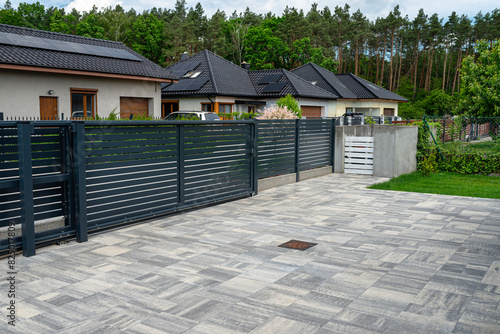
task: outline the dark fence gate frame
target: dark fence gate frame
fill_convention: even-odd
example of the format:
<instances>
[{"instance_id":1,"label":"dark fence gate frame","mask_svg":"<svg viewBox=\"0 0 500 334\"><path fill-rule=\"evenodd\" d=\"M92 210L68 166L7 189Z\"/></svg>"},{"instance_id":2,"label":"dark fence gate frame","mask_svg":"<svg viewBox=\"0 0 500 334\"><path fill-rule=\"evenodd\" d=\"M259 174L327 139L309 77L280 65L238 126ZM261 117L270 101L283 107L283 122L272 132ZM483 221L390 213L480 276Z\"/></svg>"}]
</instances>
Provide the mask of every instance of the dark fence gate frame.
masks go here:
<instances>
[{"instance_id":1,"label":"dark fence gate frame","mask_svg":"<svg viewBox=\"0 0 500 334\"><path fill-rule=\"evenodd\" d=\"M88 241L88 234L107 228L213 203L258 194L258 179L295 172L298 182L301 171L331 165L333 173L334 159L335 121L331 119L265 121L259 120L210 122L191 121L0 121L0 201L0 228L21 223L22 237L14 236L0 241L0 254L15 249L22 249L24 256L35 256L37 246L73 238L80 242ZM35 220L60 216L64 217L64 227L35 233ZM143 205L141 199L150 201ZM154 187L155 179L159 185Z\"/></svg>"}]
</instances>

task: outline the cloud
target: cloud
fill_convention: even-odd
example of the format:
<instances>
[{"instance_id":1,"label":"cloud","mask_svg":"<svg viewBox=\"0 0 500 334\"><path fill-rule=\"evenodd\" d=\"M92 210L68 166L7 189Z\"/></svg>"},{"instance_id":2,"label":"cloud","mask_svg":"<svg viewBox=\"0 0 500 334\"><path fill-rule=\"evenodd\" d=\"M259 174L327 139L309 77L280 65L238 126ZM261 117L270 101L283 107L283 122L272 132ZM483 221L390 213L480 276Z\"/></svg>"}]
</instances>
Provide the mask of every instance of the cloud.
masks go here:
<instances>
[{"instance_id":1,"label":"cloud","mask_svg":"<svg viewBox=\"0 0 500 334\"><path fill-rule=\"evenodd\" d=\"M95 5L99 10L106 7L113 7L113 8L118 4L122 6L124 5L124 1L108 0L93 0L93 2L89 2L88 0L73 0L75 1L71 1L68 5L64 7L67 13L72 11L72 9L75 9L80 12L89 12L92 8Z\"/></svg>"}]
</instances>

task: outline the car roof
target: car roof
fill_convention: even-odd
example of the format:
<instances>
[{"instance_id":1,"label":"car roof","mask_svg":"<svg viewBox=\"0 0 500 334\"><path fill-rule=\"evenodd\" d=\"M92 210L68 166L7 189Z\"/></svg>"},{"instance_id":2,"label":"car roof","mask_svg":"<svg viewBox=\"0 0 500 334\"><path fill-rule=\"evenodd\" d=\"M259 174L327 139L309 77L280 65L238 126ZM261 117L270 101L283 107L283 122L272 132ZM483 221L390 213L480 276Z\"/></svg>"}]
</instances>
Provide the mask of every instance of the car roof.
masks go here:
<instances>
[{"instance_id":1,"label":"car roof","mask_svg":"<svg viewBox=\"0 0 500 334\"><path fill-rule=\"evenodd\" d=\"M175 113L214 113L216 112L202 111L174 111L176 112L172 112L172 114Z\"/></svg>"}]
</instances>

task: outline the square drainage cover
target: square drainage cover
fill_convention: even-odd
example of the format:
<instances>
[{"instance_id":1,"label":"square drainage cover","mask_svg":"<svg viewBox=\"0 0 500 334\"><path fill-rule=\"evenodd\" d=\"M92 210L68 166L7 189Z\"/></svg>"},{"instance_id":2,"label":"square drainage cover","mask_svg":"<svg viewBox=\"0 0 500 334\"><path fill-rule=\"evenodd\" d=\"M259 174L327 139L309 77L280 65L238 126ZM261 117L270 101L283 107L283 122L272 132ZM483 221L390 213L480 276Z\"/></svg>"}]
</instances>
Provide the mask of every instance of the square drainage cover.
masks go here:
<instances>
[{"instance_id":1,"label":"square drainage cover","mask_svg":"<svg viewBox=\"0 0 500 334\"><path fill-rule=\"evenodd\" d=\"M291 240L278 246L279 247L289 248L294 249L301 250L303 251L308 249L318 244L316 243L307 242L295 240Z\"/></svg>"}]
</instances>

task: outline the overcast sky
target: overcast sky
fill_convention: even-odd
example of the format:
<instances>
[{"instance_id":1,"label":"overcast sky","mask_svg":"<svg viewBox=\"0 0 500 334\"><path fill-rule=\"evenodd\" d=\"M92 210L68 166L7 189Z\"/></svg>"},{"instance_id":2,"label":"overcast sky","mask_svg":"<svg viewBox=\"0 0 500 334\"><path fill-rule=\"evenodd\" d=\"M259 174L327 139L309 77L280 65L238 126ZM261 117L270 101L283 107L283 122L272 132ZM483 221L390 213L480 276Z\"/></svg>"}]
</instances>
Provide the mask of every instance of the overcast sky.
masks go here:
<instances>
[{"instance_id":1,"label":"overcast sky","mask_svg":"<svg viewBox=\"0 0 500 334\"><path fill-rule=\"evenodd\" d=\"M423 0L419 1L369 0L354 0L348 2L351 7L351 14L358 9L372 21L378 17L385 17L398 3L403 16L408 15L411 20L415 17L419 9L423 8L425 13L429 15L436 13L445 21L452 12L456 11L458 15L464 14L472 18L480 11L484 13L490 12L496 8L500 8L500 2L496 0ZM187 0L187 7L193 7L200 2L207 16L211 16L217 9L223 10L228 16L234 11L243 12L248 6L252 12L261 13L266 13L270 11L280 17L286 5L300 9L307 13L314 2L318 3L318 8L322 9L327 5L332 11L337 5L343 7L346 2L319 0L314 1L306 0L271 1L267 0L246 0L234 1L230 0L196 1ZM94 4L100 8L119 4L127 10L133 7L138 12L156 7L161 8L173 9L176 1L172 0L124 0L120 1L114 0L57 0L53 1L37 0L47 7L54 6L69 9L75 8L80 11L88 11ZM11 0L13 6L16 7L21 2L31 3L35 0Z\"/></svg>"}]
</instances>

